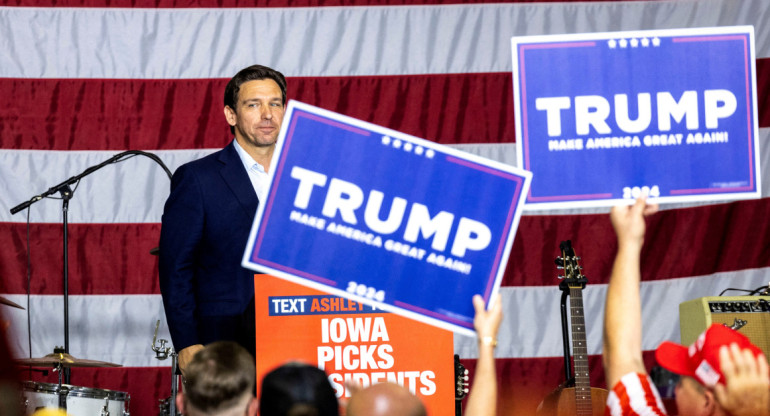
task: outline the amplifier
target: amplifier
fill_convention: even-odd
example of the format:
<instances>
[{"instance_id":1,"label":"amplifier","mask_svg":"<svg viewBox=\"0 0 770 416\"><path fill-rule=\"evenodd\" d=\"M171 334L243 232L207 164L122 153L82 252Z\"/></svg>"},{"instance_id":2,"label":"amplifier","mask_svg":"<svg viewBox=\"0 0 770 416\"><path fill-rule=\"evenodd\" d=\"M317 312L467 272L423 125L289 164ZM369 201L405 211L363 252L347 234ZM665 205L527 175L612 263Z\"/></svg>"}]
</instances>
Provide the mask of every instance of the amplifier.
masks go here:
<instances>
[{"instance_id":1,"label":"amplifier","mask_svg":"<svg viewBox=\"0 0 770 416\"><path fill-rule=\"evenodd\" d=\"M736 297L704 297L684 302L679 305L680 317L680 327L681 341L683 345L691 345L708 326L714 323L722 323L737 330L746 336L763 351L770 363L770 296L738 296Z\"/></svg>"}]
</instances>

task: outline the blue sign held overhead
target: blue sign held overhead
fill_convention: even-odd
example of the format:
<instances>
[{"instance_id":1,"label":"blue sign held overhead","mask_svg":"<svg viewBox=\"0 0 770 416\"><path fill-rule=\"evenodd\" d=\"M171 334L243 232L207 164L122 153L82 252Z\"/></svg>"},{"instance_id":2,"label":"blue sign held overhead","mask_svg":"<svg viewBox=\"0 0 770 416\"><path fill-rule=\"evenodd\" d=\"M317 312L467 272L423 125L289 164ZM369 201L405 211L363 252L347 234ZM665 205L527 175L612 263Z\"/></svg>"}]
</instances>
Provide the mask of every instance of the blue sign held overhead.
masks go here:
<instances>
[{"instance_id":1,"label":"blue sign held overhead","mask_svg":"<svg viewBox=\"0 0 770 416\"><path fill-rule=\"evenodd\" d=\"M662 202L704 201L760 197L761 186L759 170L753 28L745 26L525 37L512 38L518 166L533 172L533 182L527 197L527 209L544 209L583 206L608 206L646 193Z\"/></svg>"},{"instance_id":2,"label":"blue sign held overhead","mask_svg":"<svg viewBox=\"0 0 770 416\"><path fill-rule=\"evenodd\" d=\"M291 100L288 107L270 171L271 185L267 200L260 206L243 259L243 266L459 332L472 333L473 309L471 299L474 294L481 294L488 303L499 287L531 177L530 173L423 140Z\"/></svg>"}]
</instances>

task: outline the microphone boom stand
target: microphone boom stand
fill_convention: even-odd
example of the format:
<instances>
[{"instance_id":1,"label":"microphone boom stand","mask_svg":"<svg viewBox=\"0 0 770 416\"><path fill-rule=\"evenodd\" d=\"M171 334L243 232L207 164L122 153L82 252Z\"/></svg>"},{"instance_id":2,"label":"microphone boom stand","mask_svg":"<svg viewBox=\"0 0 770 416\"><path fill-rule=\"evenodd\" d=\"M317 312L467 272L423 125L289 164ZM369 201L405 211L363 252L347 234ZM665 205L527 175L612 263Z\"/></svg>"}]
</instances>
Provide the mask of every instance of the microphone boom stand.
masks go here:
<instances>
[{"instance_id":1,"label":"microphone boom stand","mask_svg":"<svg viewBox=\"0 0 770 416\"><path fill-rule=\"evenodd\" d=\"M148 157L160 165L164 170L170 179L172 175L170 171L160 159L159 157L151 153L135 150L130 150L116 155L105 161L97 165L88 168L80 174L70 178L61 183L50 188L46 191L14 207L9 211L12 215L49 196L58 192L61 196L63 202L62 206L63 222L63 286L64 308L64 353L69 354L69 319L68 296L68 212L69 202L74 193L69 185L75 185L84 177L96 171L109 164L120 162L124 156L132 157L138 155L142 155ZM70 368L68 367L64 370L64 384L70 384Z\"/></svg>"}]
</instances>

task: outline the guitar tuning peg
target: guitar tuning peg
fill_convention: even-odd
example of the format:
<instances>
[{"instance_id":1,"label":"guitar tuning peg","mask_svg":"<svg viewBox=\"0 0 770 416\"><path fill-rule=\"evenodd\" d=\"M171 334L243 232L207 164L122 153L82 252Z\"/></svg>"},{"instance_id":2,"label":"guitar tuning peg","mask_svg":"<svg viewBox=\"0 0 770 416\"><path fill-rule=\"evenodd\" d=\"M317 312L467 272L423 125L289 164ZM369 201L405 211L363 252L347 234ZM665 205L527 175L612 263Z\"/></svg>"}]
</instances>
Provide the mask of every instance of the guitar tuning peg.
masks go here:
<instances>
[{"instance_id":1,"label":"guitar tuning peg","mask_svg":"<svg viewBox=\"0 0 770 416\"><path fill-rule=\"evenodd\" d=\"M558 279L565 279L565 276L557 276Z\"/></svg>"},{"instance_id":2,"label":"guitar tuning peg","mask_svg":"<svg viewBox=\"0 0 770 416\"><path fill-rule=\"evenodd\" d=\"M564 266L557 266L557 270L563 270L564 268Z\"/></svg>"}]
</instances>

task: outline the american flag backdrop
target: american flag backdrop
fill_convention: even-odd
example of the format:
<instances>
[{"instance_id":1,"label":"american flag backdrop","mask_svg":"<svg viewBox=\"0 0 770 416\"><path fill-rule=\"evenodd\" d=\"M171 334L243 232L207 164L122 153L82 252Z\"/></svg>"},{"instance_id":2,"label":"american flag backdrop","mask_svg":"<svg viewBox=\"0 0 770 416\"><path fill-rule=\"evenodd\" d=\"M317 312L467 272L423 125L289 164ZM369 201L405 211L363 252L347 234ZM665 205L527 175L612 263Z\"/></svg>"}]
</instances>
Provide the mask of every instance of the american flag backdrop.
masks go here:
<instances>
[{"instance_id":1,"label":"american flag backdrop","mask_svg":"<svg viewBox=\"0 0 770 416\"><path fill-rule=\"evenodd\" d=\"M762 199L728 203L667 206L652 220L643 254L643 306L645 358L664 339L679 340L678 303L698 297L718 295L725 288L753 289L770 282L770 58L770 2L763 0L606 1L537 3L433 0L5 0L0 1L0 247L0 294L30 309L29 333L26 311L4 307L0 311L10 323L7 335L18 357L41 357L63 343L61 200L46 199L13 216L10 208L122 151L132 149L155 152L172 170L227 144L231 137L222 113L225 82L241 68L258 62L287 74L291 98L510 164L516 162L510 36L753 24L756 38L760 157L764 177ZM132 415L157 415L157 401L170 395L170 362L156 360L150 348L156 320L161 320L159 337L169 339L158 284L157 258L148 252L158 245L162 208L169 191L169 178L151 159L139 157L106 167L83 179L76 189L69 210L70 353L75 357L123 364L115 369L73 369L71 384L129 392ZM600 358L604 295L616 246L606 210L585 209L523 215L502 285L505 313L497 354L501 414L530 414L540 400L563 381L561 330L557 273L553 264L560 240L571 239L589 279L584 299L593 386L605 387ZM455 335L455 349L472 371L477 352L473 339ZM23 373L25 379L54 382L57 376ZM27 259L27 214L29 218L29 265ZM28 269L32 294L27 302Z\"/></svg>"}]
</instances>

